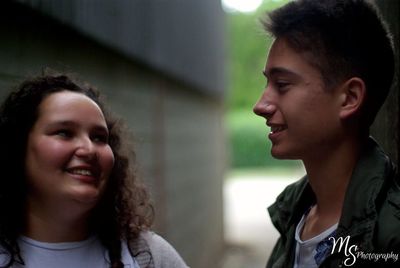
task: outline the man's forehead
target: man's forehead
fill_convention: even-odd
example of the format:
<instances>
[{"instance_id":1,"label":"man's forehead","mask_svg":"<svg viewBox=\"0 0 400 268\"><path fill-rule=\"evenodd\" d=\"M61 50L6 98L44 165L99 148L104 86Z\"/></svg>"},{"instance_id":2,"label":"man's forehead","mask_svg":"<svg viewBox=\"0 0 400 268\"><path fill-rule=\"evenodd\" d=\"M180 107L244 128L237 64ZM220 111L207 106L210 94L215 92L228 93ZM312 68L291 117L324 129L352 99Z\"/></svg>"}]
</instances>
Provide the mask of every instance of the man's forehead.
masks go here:
<instances>
[{"instance_id":1,"label":"man's forehead","mask_svg":"<svg viewBox=\"0 0 400 268\"><path fill-rule=\"evenodd\" d=\"M275 39L268 53L266 64L264 69L264 73L269 76L269 75L280 74L296 74L295 68L291 68L294 66L308 64L307 61L302 52L296 51L290 47L284 39Z\"/></svg>"},{"instance_id":2,"label":"man's forehead","mask_svg":"<svg viewBox=\"0 0 400 268\"><path fill-rule=\"evenodd\" d=\"M312 69L318 73L321 74L320 64L316 64L319 60L317 56L311 51L303 51L298 49L294 49L290 44L285 38L276 38L273 42L269 51L265 67L263 72L265 76L269 76L278 74L295 75L300 76L302 72L306 69L308 70Z\"/></svg>"}]
</instances>

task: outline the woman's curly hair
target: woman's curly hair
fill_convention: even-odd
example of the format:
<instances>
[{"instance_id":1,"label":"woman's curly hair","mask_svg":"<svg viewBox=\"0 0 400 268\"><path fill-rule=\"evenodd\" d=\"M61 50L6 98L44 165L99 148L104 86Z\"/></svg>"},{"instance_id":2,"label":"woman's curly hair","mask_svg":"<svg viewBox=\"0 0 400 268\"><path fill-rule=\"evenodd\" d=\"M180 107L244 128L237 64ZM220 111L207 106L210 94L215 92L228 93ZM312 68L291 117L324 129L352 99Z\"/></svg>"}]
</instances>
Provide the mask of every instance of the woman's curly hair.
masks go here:
<instances>
[{"instance_id":1,"label":"woman's curly hair","mask_svg":"<svg viewBox=\"0 0 400 268\"><path fill-rule=\"evenodd\" d=\"M121 122L112 116L106 109L97 90L88 85L79 83L64 74L47 74L24 81L14 92L12 92L6 99L0 108L0 147L2 151L0 155L0 168L2 172L0 179L0 210L2 214L0 218L0 254L6 254L7 263L2 263L3 267L9 267L15 262L23 263L17 241L24 227L26 214L27 186L24 169L26 149L28 135L38 117L38 108L45 97L60 91L69 91L81 93L93 100L100 108L104 114L109 132L109 144L114 154L115 162L104 194L94 209L90 219L90 226L93 233L97 234L100 240L107 249L111 261L110 268L122 267L121 256L121 240L125 240L129 243L136 239L140 231L150 228L154 217L154 213L147 190L137 177L134 166L135 156L128 143L125 129Z\"/></svg>"}]
</instances>

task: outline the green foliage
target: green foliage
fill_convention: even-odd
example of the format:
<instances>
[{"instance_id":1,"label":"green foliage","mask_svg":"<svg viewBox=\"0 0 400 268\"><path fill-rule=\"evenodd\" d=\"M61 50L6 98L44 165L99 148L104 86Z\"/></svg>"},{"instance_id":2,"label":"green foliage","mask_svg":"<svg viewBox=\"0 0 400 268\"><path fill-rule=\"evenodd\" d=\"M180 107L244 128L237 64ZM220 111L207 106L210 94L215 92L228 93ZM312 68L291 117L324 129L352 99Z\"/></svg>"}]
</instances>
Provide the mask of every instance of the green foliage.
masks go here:
<instances>
[{"instance_id":1,"label":"green foliage","mask_svg":"<svg viewBox=\"0 0 400 268\"><path fill-rule=\"evenodd\" d=\"M252 108L264 89L266 81L262 73L266 59L268 49L270 46L271 40L264 31L259 21L265 11L271 10L289 1L286 0L280 1L270 1L264 1L262 6L254 13L228 13L227 18L228 40L227 44L229 48L228 59L228 89L227 100L228 112L227 125L231 150L231 166L235 168L241 167L280 166L289 166L298 165L298 163L291 161L276 160L271 157L270 152L271 145L267 135L269 129L266 127L264 119L258 117L252 113Z\"/></svg>"},{"instance_id":2,"label":"green foliage","mask_svg":"<svg viewBox=\"0 0 400 268\"><path fill-rule=\"evenodd\" d=\"M263 5L254 13L227 13L227 18L228 40L227 44L229 49L228 56L228 111L244 109L250 109L256 101L264 88L266 81L262 73L265 64L267 53L271 43L271 39L264 31L260 22L265 12L273 9L283 4L288 1L273 1L264 1Z\"/></svg>"},{"instance_id":3,"label":"green foliage","mask_svg":"<svg viewBox=\"0 0 400 268\"><path fill-rule=\"evenodd\" d=\"M227 122L229 137L229 141L231 145L231 166L236 168L251 167L274 167L278 166L283 167L298 167L299 163L295 161L279 160L273 159L270 153L271 147L270 141L268 138L269 129L265 124L265 120L260 117L256 117L251 111L245 110L240 111L236 111L229 114Z\"/></svg>"}]
</instances>

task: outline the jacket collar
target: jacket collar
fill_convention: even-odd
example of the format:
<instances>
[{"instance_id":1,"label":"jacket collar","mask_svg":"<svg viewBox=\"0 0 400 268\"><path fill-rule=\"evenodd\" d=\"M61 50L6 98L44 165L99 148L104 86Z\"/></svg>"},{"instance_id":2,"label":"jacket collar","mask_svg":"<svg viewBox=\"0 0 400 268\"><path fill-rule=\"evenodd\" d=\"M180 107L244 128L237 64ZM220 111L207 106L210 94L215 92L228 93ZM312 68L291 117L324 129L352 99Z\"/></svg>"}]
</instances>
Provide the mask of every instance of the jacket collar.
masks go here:
<instances>
[{"instance_id":1,"label":"jacket collar","mask_svg":"<svg viewBox=\"0 0 400 268\"><path fill-rule=\"evenodd\" d=\"M384 186L385 179L395 169L387 156L371 136L366 143L360 158L354 170L346 192L344 204L337 234L338 236L350 234L355 235L368 232L372 236L373 222L374 218L377 216L376 207L381 192ZM297 224L301 217L308 208L315 203L315 195L307 181L307 175L300 180L291 185L286 189L293 188L291 192L285 190L286 194L284 193L278 196L276 203L272 205L269 209L272 221L281 234L285 234L292 226Z\"/></svg>"},{"instance_id":2,"label":"jacket collar","mask_svg":"<svg viewBox=\"0 0 400 268\"><path fill-rule=\"evenodd\" d=\"M373 234L375 220L377 217L377 210L383 200L384 196L387 192L387 188L391 184L390 180L394 179L395 168L389 158L371 136L366 143L360 158L354 170L346 192L341 218L339 223L337 235L340 236L352 235L352 237L361 236L365 236L360 240L364 243L363 248L369 248L373 247L371 243Z\"/></svg>"},{"instance_id":3,"label":"jacket collar","mask_svg":"<svg viewBox=\"0 0 400 268\"><path fill-rule=\"evenodd\" d=\"M276 202L268 208L272 222L282 236L288 235L289 229L297 224L304 213L312 204L315 204L315 195L308 183L307 175L287 187L277 198Z\"/></svg>"}]
</instances>

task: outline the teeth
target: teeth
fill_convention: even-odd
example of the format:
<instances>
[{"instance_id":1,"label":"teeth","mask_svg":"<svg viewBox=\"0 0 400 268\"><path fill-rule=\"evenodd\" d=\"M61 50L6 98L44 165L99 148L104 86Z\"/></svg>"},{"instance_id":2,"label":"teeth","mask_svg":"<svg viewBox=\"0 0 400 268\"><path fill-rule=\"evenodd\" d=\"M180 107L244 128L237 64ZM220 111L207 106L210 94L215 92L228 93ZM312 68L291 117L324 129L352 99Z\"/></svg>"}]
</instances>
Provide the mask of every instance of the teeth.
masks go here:
<instances>
[{"instance_id":1,"label":"teeth","mask_svg":"<svg viewBox=\"0 0 400 268\"><path fill-rule=\"evenodd\" d=\"M80 169L76 169L69 171L73 174L88 176L92 176L93 175L91 171L90 170Z\"/></svg>"},{"instance_id":2,"label":"teeth","mask_svg":"<svg viewBox=\"0 0 400 268\"><path fill-rule=\"evenodd\" d=\"M272 133L279 132L285 129L285 127L283 126L271 126L271 131Z\"/></svg>"}]
</instances>

